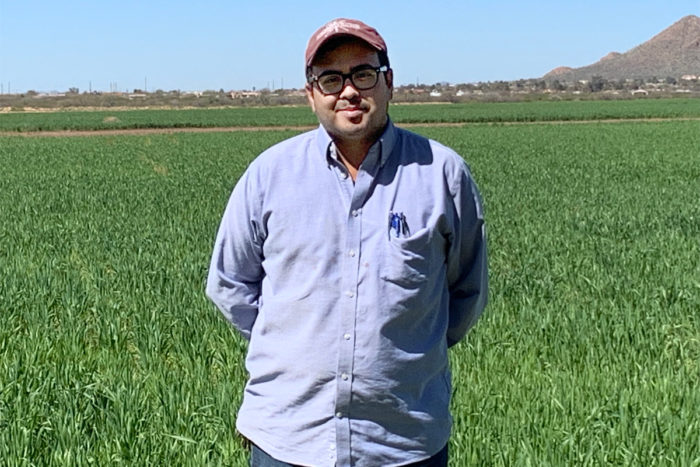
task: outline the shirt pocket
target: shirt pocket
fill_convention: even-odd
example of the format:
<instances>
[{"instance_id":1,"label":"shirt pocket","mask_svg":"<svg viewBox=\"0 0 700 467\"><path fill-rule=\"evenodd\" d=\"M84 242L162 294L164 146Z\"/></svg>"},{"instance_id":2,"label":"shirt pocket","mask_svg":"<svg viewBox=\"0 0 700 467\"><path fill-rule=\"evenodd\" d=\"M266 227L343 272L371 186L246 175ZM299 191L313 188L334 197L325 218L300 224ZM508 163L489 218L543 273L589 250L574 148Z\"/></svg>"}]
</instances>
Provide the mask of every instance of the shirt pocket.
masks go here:
<instances>
[{"instance_id":1,"label":"shirt pocket","mask_svg":"<svg viewBox=\"0 0 700 467\"><path fill-rule=\"evenodd\" d=\"M432 260L431 250L432 230L426 227L407 237L396 237L391 231L387 239L381 276L385 280L405 288L415 288L426 282L429 276Z\"/></svg>"}]
</instances>

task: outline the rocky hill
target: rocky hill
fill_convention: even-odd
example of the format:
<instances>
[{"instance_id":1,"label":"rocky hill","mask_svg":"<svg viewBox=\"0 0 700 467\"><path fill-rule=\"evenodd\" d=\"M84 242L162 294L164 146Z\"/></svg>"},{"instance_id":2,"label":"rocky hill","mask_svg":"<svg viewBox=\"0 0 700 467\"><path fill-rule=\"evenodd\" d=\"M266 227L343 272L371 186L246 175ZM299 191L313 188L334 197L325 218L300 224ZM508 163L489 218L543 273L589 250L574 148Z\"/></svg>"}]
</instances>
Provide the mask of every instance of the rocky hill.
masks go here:
<instances>
[{"instance_id":1,"label":"rocky hill","mask_svg":"<svg viewBox=\"0 0 700 467\"><path fill-rule=\"evenodd\" d=\"M611 52L596 63L579 68L559 67L546 74L542 79L563 81L590 80L594 75L609 80L632 79L644 79L672 77L678 79L685 75L700 75L700 17L692 15L683 18L651 39L636 47L624 53Z\"/></svg>"}]
</instances>

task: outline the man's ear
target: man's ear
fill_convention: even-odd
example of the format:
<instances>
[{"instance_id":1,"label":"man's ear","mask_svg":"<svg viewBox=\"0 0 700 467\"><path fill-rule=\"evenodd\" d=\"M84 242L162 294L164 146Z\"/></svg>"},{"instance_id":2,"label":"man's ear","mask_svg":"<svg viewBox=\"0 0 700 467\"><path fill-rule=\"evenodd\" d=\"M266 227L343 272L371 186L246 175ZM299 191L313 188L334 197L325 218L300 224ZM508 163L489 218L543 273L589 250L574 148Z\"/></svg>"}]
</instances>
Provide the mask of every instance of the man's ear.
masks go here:
<instances>
[{"instance_id":1,"label":"man's ear","mask_svg":"<svg viewBox=\"0 0 700 467\"><path fill-rule=\"evenodd\" d=\"M312 110L315 114L315 105L313 97L313 85L309 83L308 82L305 86L305 90L307 99Z\"/></svg>"},{"instance_id":2,"label":"man's ear","mask_svg":"<svg viewBox=\"0 0 700 467\"><path fill-rule=\"evenodd\" d=\"M385 78L387 86L389 89L390 94L390 98L393 98L393 71L390 67L385 73Z\"/></svg>"}]
</instances>

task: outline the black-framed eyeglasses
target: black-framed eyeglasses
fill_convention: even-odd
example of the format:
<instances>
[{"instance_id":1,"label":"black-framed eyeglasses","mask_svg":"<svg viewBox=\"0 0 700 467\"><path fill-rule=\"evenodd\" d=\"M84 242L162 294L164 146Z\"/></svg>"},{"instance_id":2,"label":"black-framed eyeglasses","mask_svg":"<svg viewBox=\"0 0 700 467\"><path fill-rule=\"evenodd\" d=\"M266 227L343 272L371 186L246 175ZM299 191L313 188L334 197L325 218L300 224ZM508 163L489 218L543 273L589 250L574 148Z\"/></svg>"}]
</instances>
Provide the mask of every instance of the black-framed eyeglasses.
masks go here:
<instances>
[{"instance_id":1,"label":"black-framed eyeglasses","mask_svg":"<svg viewBox=\"0 0 700 467\"><path fill-rule=\"evenodd\" d=\"M342 73L335 71L327 71L318 76L312 75L307 79L309 83L316 82L320 91L326 95L337 94L343 89L346 79L349 78L353 86L358 90L367 90L376 86L380 72L385 72L389 69L387 65L376 67L368 65L362 65L350 71L350 73Z\"/></svg>"}]
</instances>

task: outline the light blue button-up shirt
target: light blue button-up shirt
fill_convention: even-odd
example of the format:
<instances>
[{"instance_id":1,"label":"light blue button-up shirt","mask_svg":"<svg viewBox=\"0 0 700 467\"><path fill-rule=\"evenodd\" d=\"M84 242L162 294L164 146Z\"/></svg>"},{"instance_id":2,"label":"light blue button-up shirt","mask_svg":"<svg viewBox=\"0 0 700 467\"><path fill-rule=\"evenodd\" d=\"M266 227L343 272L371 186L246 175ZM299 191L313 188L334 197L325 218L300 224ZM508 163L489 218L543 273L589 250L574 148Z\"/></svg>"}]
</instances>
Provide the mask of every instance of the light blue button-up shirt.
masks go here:
<instances>
[{"instance_id":1,"label":"light blue button-up shirt","mask_svg":"<svg viewBox=\"0 0 700 467\"><path fill-rule=\"evenodd\" d=\"M486 240L480 196L463 159L445 146L389 124L380 139L373 145L353 181L337 156L331 139L322 127L274 145L254 160L234 188L216 239L206 293L249 342L246 364L249 376L237 420L238 430L270 455L287 463L317 466L390 466L419 461L435 454L447 443L451 427L449 408L451 385L447 349L462 338L484 310L487 294Z\"/></svg>"}]
</instances>

